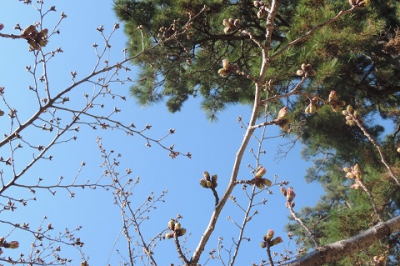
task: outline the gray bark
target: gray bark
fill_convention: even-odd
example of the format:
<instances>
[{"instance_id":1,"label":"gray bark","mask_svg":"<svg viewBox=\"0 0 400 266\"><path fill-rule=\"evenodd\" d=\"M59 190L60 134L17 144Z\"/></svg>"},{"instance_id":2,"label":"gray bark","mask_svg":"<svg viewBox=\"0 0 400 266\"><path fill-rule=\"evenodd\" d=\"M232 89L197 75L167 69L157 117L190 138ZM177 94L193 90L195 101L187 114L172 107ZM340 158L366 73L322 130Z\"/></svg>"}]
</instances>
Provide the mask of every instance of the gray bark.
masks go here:
<instances>
[{"instance_id":1,"label":"gray bark","mask_svg":"<svg viewBox=\"0 0 400 266\"><path fill-rule=\"evenodd\" d=\"M319 247L310 253L293 261L282 265L287 266L320 266L327 263L337 261L347 256L358 252L367 248L377 241L386 237L389 237L392 233L400 231L400 215L385 222L382 222L357 235L347 239L341 240L331 244Z\"/></svg>"}]
</instances>

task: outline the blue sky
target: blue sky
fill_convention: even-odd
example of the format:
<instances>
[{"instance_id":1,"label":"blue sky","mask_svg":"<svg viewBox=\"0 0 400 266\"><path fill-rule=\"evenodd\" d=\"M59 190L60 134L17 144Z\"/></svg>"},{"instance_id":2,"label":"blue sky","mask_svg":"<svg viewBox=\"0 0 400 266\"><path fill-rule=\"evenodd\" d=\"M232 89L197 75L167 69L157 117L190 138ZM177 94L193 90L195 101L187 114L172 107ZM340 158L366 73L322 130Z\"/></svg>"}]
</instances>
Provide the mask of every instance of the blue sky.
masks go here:
<instances>
[{"instance_id":1,"label":"blue sky","mask_svg":"<svg viewBox=\"0 0 400 266\"><path fill-rule=\"evenodd\" d=\"M140 177L140 184L133 190L132 207L139 206L153 190L155 196L168 189L165 201L149 214L150 218L143 226L144 236L149 238L166 229L169 219L182 214L181 222L189 234L185 246L189 251L195 248L209 221L214 202L211 191L201 188L199 182L204 170L219 176L219 185L217 190L221 196L228 182L236 153L245 132L236 121L240 115L246 124L251 112L250 106L232 106L220 114L218 122L210 123L200 108L199 99L190 99L179 114L170 114L163 104L142 108L129 95L129 84L114 84L110 87L114 92L127 97L127 101L104 99L98 101L105 104L105 108L98 111L106 114L116 106L122 110L115 118L127 124L134 123L139 130L148 124L153 126L147 135L156 138L162 137L172 127L176 132L165 140L165 145L175 144L176 149L182 152L190 151L193 156L191 160L184 157L170 159L167 152L154 145L150 148L145 146L146 141L139 136L128 136L116 130L95 130L82 126L76 134L77 140L58 145L48 152L53 156L52 161L41 161L27 172L21 179L22 184L35 184L40 177L48 184L55 184L62 175L66 184L73 180L83 160L86 164L78 178L82 182L99 179L103 171L99 166L102 162L95 137L102 137L104 148L122 154L119 172L123 172L129 167L132 171L132 178ZM36 196L37 201L29 201L26 207L19 206L14 212L2 212L1 220L16 223L29 222L32 229L37 228L45 215L49 218L44 223L52 222L54 233L83 226L77 234L85 244L82 250L90 265L117 265L121 259L115 250L127 255L125 237L117 238L121 228L121 217L118 208L114 205L111 191L82 189L74 189L75 197L71 198L67 191L59 189L54 196L46 190L38 190L34 196L28 189L14 189L6 194L18 198L28 198ZM96 29L103 24L107 35L117 21L112 10L112 1L55 1L47 0L45 6L55 5L57 11L46 17L44 26L51 29L57 21L62 11L68 16L60 25L61 34L53 36L45 49L49 51L61 46L64 52L59 54L48 63L51 89L53 95L71 85L71 71L78 71L77 79L82 78L91 72L96 61L92 45L97 42L100 46L104 43ZM6 87L6 101L16 109L22 121L28 119L37 106L35 95L27 89L33 80L24 67L33 64L33 57L25 40L2 39L0 45L1 61L0 68L0 86ZM279 137L279 130L274 127L267 127L267 136L272 137L264 142L265 155L259 162L267 168L266 177L289 181L296 191L296 210L315 203L321 194L321 189L315 184L305 184L303 177L308 166L300 157L301 146L297 145L291 150L286 159L278 162L275 159L279 145L291 142L286 138ZM267 199L267 203L257 208L259 213L250 223L244 234L252 240L243 244L236 265L249 265L267 258L265 250L258 247L262 237L270 228L284 238L284 243L272 250L281 251L283 247L295 248L293 243L289 245L283 228L287 221L288 211L284 206L286 200L279 194L279 187L272 187L272 196L266 192L258 196L258 200ZM38 14L34 8L16 0L6 0L0 12L1 21L5 26L1 33L19 33L13 28L17 22L22 28L39 20ZM203 266L210 250L217 247L218 237L224 237L224 246L229 249L239 232L232 222L226 219L228 215L241 224L243 215L234 204L228 202L201 260ZM30 254L31 237L14 229L8 237L12 227L2 226L1 235L20 242L20 249L6 250L3 255L16 257L19 253ZM155 257L159 265L180 264L173 242L165 240L160 243L155 251ZM110 62L122 61L126 39L123 30L119 29L111 40ZM84 102L83 93L90 93L93 89L92 84L84 84L68 95L72 100L65 105L71 108L79 108ZM256 162L251 154L247 152L242 164L240 179L253 178L247 164L255 166ZM20 169L32 159L32 150L24 147L16 156L16 167ZM23 135L34 143L46 142L50 137L47 132L33 130ZM79 264L81 256L76 249L65 249L63 256L74 258L72 265ZM232 195L246 206L246 201L241 187L237 186ZM4 134L9 132L9 120L6 115L0 118ZM11 152L6 144L1 151L4 158ZM220 265L219 260L209 261L207 265ZM248 148L257 148L257 144L253 139ZM5 178L10 169L3 165ZM4 104L0 103L0 109L5 110ZM3 197L2 205L8 200ZM229 254L223 253L226 260ZM260 129L256 135L262 134Z\"/></svg>"}]
</instances>

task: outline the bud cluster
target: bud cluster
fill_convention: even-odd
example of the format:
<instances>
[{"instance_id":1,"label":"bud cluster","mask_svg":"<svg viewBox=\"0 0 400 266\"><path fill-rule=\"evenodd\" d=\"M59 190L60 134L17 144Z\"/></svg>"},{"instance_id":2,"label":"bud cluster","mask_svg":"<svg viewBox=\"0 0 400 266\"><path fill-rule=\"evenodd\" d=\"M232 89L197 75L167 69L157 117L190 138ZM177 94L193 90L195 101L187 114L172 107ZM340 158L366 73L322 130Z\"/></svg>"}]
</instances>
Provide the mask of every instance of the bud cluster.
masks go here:
<instances>
[{"instance_id":1,"label":"bud cluster","mask_svg":"<svg viewBox=\"0 0 400 266\"><path fill-rule=\"evenodd\" d=\"M374 256L373 258L375 265L381 266L386 265L386 260L387 260L385 256L381 255L383 256Z\"/></svg>"},{"instance_id":2,"label":"bud cluster","mask_svg":"<svg viewBox=\"0 0 400 266\"><path fill-rule=\"evenodd\" d=\"M224 19L222 23L224 27L224 32L225 34L229 34L239 29L240 24L240 20L238 19L228 18L230 19Z\"/></svg>"},{"instance_id":3,"label":"bud cluster","mask_svg":"<svg viewBox=\"0 0 400 266\"><path fill-rule=\"evenodd\" d=\"M315 112L319 112L320 108L319 101L317 97L313 97L310 101L309 105L306 107L305 112L307 114L314 114Z\"/></svg>"},{"instance_id":4,"label":"bud cluster","mask_svg":"<svg viewBox=\"0 0 400 266\"><path fill-rule=\"evenodd\" d=\"M164 238L169 239L173 238L176 235L178 237L185 235L186 231L186 229L181 227L181 223L173 219L171 219L168 223L168 228L172 231L165 234Z\"/></svg>"},{"instance_id":5,"label":"bud cluster","mask_svg":"<svg viewBox=\"0 0 400 266\"><path fill-rule=\"evenodd\" d=\"M265 187L265 186L269 187L273 184L272 183L269 179L265 178L263 178L264 174L268 171L262 166L259 166L256 171L256 172L255 176L253 180L255 185L260 189L266 188Z\"/></svg>"},{"instance_id":6,"label":"bud cluster","mask_svg":"<svg viewBox=\"0 0 400 266\"><path fill-rule=\"evenodd\" d=\"M356 124L355 119L361 120L359 112L356 110L350 105L348 105L346 109L347 110L343 110L342 113L346 118L346 124L350 126L354 126Z\"/></svg>"},{"instance_id":7,"label":"bud cluster","mask_svg":"<svg viewBox=\"0 0 400 266\"><path fill-rule=\"evenodd\" d=\"M281 187L280 192L286 197L287 203L286 201L286 205L289 209L289 207L293 208L295 206L295 202L293 201L296 195L293 188L291 187L290 187L287 189L286 189L283 187Z\"/></svg>"},{"instance_id":8,"label":"bud cluster","mask_svg":"<svg viewBox=\"0 0 400 266\"><path fill-rule=\"evenodd\" d=\"M300 76L309 77L317 75L315 69L314 71L311 64L307 64L303 63L301 66L301 69L300 69L296 71L296 75Z\"/></svg>"},{"instance_id":9,"label":"bud cluster","mask_svg":"<svg viewBox=\"0 0 400 266\"><path fill-rule=\"evenodd\" d=\"M342 109L340 108L346 105L346 102L344 101L340 101L336 92L337 91L332 90L329 95L328 100L328 102L331 107L333 112L338 112Z\"/></svg>"},{"instance_id":10,"label":"bud cluster","mask_svg":"<svg viewBox=\"0 0 400 266\"><path fill-rule=\"evenodd\" d=\"M43 29L42 31L38 32L35 25L30 25L23 30L21 34L21 37L25 38L30 46L31 51L32 50L39 50L47 45L48 41L47 39L48 29Z\"/></svg>"},{"instance_id":11,"label":"bud cluster","mask_svg":"<svg viewBox=\"0 0 400 266\"><path fill-rule=\"evenodd\" d=\"M370 4L370 0L349 0L349 2L352 6L363 7L368 6Z\"/></svg>"},{"instance_id":12,"label":"bud cluster","mask_svg":"<svg viewBox=\"0 0 400 266\"><path fill-rule=\"evenodd\" d=\"M264 1L254 1L254 7L259 9L258 13L257 11L257 16L259 19L263 18L270 12L270 8L269 3L265 3Z\"/></svg>"},{"instance_id":13,"label":"bud cluster","mask_svg":"<svg viewBox=\"0 0 400 266\"><path fill-rule=\"evenodd\" d=\"M223 59L222 62L222 68L218 70L218 74L222 77L224 77L224 78L229 76L229 74L236 72L238 69L238 65L236 64L231 64L228 59Z\"/></svg>"},{"instance_id":14,"label":"bud cluster","mask_svg":"<svg viewBox=\"0 0 400 266\"><path fill-rule=\"evenodd\" d=\"M269 247L276 245L284 241L282 239L281 237L277 237L273 239L274 235L274 230L270 229L269 229L266 235L263 236L263 239L264 241L260 243L260 247L262 248Z\"/></svg>"},{"instance_id":15,"label":"bud cluster","mask_svg":"<svg viewBox=\"0 0 400 266\"><path fill-rule=\"evenodd\" d=\"M215 174L211 176L210 175L207 171L204 171L203 176L204 177L200 179L200 185L204 188L213 188L215 189L218 185L217 181L218 177L217 174Z\"/></svg>"},{"instance_id":16,"label":"bud cluster","mask_svg":"<svg viewBox=\"0 0 400 266\"><path fill-rule=\"evenodd\" d=\"M289 117L288 107L286 106L284 106L278 113L278 114L277 118L272 121L272 122L280 127L282 131L290 132L290 125L293 121L294 120Z\"/></svg>"},{"instance_id":17,"label":"bud cluster","mask_svg":"<svg viewBox=\"0 0 400 266\"><path fill-rule=\"evenodd\" d=\"M20 242L16 241L7 242L4 237L0 237L0 256L3 252L1 248L1 247L6 248L8 248L15 249L19 247L19 243Z\"/></svg>"},{"instance_id":18,"label":"bud cluster","mask_svg":"<svg viewBox=\"0 0 400 266\"><path fill-rule=\"evenodd\" d=\"M355 180L355 185L354 183L351 187L355 189L358 189L362 180L362 173L360 168L358 164L356 164L352 167L345 167L344 166L343 171L346 172L346 178L353 179Z\"/></svg>"}]
</instances>

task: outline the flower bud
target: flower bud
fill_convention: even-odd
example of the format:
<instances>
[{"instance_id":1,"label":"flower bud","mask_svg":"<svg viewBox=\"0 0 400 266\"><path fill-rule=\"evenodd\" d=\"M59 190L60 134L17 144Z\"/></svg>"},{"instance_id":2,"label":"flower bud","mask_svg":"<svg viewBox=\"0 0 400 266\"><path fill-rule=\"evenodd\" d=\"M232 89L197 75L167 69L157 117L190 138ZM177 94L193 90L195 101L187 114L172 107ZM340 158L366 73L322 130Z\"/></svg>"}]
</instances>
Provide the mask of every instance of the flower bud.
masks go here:
<instances>
[{"instance_id":1,"label":"flower bud","mask_svg":"<svg viewBox=\"0 0 400 266\"><path fill-rule=\"evenodd\" d=\"M205 180L210 181L210 175L206 170L205 172L204 170L203 175L205 179Z\"/></svg>"},{"instance_id":2,"label":"flower bud","mask_svg":"<svg viewBox=\"0 0 400 266\"><path fill-rule=\"evenodd\" d=\"M173 238L174 237L174 233L173 232L169 232L165 234L164 237L164 238L169 239Z\"/></svg>"},{"instance_id":3,"label":"flower bud","mask_svg":"<svg viewBox=\"0 0 400 266\"><path fill-rule=\"evenodd\" d=\"M224 33L227 34L229 34L232 30L233 29L229 27L225 27L224 29Z\"/></svg>"},{"instance_id":4,"label":"flower bud","mask_svg":"<svg viewBox=\"0 0 400 266\"><path fill-rule=\"evenodd\" d=\"M170 230L174 230L175 228L175 222L172 218L168 223L168 227Z\"/></svg>"},{"instance_id":5,"label":"flower bud","mask_svg":"<svg viewBox=\"0 0 400 266\"><path fill-rule=\"evenodd\" d=\"M229 76L230 72L231 71L228 71L223 68L222 68L218 70L218 74L222 77L225 78Z\"/></svg>"},{"instance_id":6,"label":"flower bud","mask_svg":"<svg viewBox=\"0 0 400 266\"><path fill-rule=\"evenodd\" d=\"M218 178L217 174L213 174L215 175L212 175L211 180L212 183L216 183Z\"/></svg>"},{"instance_id":7,"label":"flower bud","mask_svg":"<svg viewBox=\"0 0 400 266\"><path fill-rule=\"evenodd\" d=\"M270 229L269 229L266 235L264 235L264 241L266 241L271 240L274 236L274 230Z\"/></svg>"},{"instance_id":8,"label":"flower bud","mask_svg":"<svg viewBox=\"0 0 400 266\"><path fill-rule=\"evenodd\" d=\"M223 25L224 26L229 28L233 26L232 25L229 21L230 20L224 19L222 23Z\"/></svg>"},{"instance_id":9,"label":"flower bud","mask_svg":"<svg viewBox=\"0 0 400 266\"><path fill-rule=\"evenodd\" d=\"M15 249L19 247L19 242L17 241L12 241L10 242L9 243L9 248Z\"/></svg>"},{"instance_id":10,"label":"flower bud","mask_svg":"<svg viewBox=\"0 0 400 266\"><path fill-rule=\"evenodd\" d=\"M273 246L283 242L283 241L281 237L277 237L271 241L271 246Z\"/></svg>"},{"instance_id":11,"label":"flower bud","mask_svg":"<svg viewBox=\"0 0 400 266\"><path fill-rule=\"evenodd\" d=\"M311 104L307 106L305 110L306 115L307 114L308 114L312 113L310 111L311 107L310 109Z\"/></svg>"},{"instance_id":12,"label":"flower bud","mask_svg":"<svg viewBox=\"0 0 400 266\"><path fill-rule=\"evenodd\" d=\"M259 189L263 189L265 186L263 182L257 182L256 185Z\"/></svg>"},{"instance_id":13,"label":"flower bud","mask_svg":"<svg viewBox=\"0 0 400 266\"><path fill-rule=\"evenodd\" d=\"M263 184L269 187L273 184L272 183L269 179L263 178Z\"/></svg>"},{"instance_id":14,"label":"flower bud","mask_svg":"<svg viewBox=\"0 0 400 266\"><path fill-rule=\"evenodd\" d=\"M184 228L180 228L180 229L175 231L175 233L176 233L178 237L185 235L186 231L186 229Z\"/></svg>"},{"instance_id":15,"label":"flower bud","mask_svg":"<svg viewBox=\"0 0 400 266\"><path fill-rule=\"evenodd\" d=\"M362 174L360 168L358 164L354 165L353 169L353 173L357 179L361 179L362 178Z\"/></svg>"},{"instance_id":16,"label":"flower bud","mask_svg":"<svg viewBox=\"0 0 400 266\"><path fill-rule=\"evenodd\" d=\"M230 68L230 64L229 60L225 59L222 60L222 65L225 70L228 70Z\"/></svg>"},{"instance_id":17,"label":"flower bud","mask_svg":"<svg viewBox=\"0 0 400 266\"><path fill-rule=\"evenodd\" d=\"M261 242L260 245L261 248L265 248L267 245L267 243L265 242Z\"/></svg>"},{"instance_id":18,"label":"flower bud","mask_svg":"<svg viewBox=\"0 0 400 266\"><path fill-rule=\"evenodd\" d=\"M286 193L287 193L286 196L288 202L290 202L294 199L296 195L293 189L294 188L289 188Z\"/></svg>"},{"instance_id":19,"label":"flower bud","mask_svg":"<svg viewBox=\"0 0 400 266\"><path fill-rule=\"evenodd\" d=\"M348 113L353 113L354 109L351 105L349 105L346 107L346 111L350 112Z\"/></svg>"},{"instance_id":20,"label":"flower bud","mask_svg":"<svg viewBox=\"0 0 400 266\"><path fill-rule=\"evenodd\" d=\"M176 222L173 230L175 231L181 229L181 224L178 222Z\"/></svg>"},{"instance_id":21,"label":"flower bud","mask_svg":"<svg viewBox=\"0 0 400 266\"><path fill-rule=\"evenodd\" d=\"M316 111L316 106L312 104L308 105L310 106L310 111L309 109L310 113L310 114L314 114Z\"/></svg>"},{"instance_id":22,"label":"flower bud","mask_svg":"<svg viewBox=\"0 0 400 266\"><path fill-rule=\"evenodd\" d=\"M354 174L351 172L347 172L346 177L347 178L351 179L355 178Z\"/></svg>"},{"instance_id":23,"label":"flower bud","mask_svg":"<svg viewBox=\"0 0 400 266\"><path fill-rule=\"evenodd\" d=\"M283 187L282 188L281 186L280 191L286 198L287 192L287 190Z\"/></svg>"},{"instance_id":24,"label":"flower bud","mask_svg":"<svg viewBox=\"0 0 400 266\"><path fill-rule=\"evenodd\" d=\"M204 179L202 179L200 180L200 184L203 188L207 188L207 184L205 183L208 182Z\"/></svg>"},{"instance_id":25,"label":"flower bud","mask_svg":"<svg viewBox=\"0 0 400 266\"><path fill-rule=\"evenodd\" d=\"M259 168L258 166L255 177L257 178L261 178L267 171L264 167L260 166Z\"/></svg>"}]
</instances>

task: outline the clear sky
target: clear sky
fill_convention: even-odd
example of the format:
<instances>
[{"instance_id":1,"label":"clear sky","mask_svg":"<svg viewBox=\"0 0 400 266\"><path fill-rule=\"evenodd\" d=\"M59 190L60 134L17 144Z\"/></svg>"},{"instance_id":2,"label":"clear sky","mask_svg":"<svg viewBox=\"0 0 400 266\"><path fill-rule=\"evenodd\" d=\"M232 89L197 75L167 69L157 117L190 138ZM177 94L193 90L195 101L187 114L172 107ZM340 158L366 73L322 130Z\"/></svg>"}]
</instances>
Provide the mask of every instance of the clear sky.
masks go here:
<instances>
[{"instance_id":1,"label":"clear sky","mask_svg":"<svg viewBox=\"0 0 400 266\"><path fill-rule=\"evenodd\" d=\"M164 190L169 189L164 202L149 214L150 219L143 224L144 237L149 238L166 229L168 221L180 214L183 218L181 222L188 232L185 247L189 250L194 250L208 223L213 209L214 201L211 191L201 188L199 182L204 170L219 176L219 185L217 189L221 197L228 182L236 153L245 132L236 121L240 115L246 124L251 111L250 106L232 106L220 114L218 122L210 123L200 108L199 99L187 101L179 114L170 114L163 104L142 108L129 95L129 84L111 84L112 91L127 97L127 101L113 100L106 97L98 101L106 106L99 111L107 115L115 106L123 111L115 118L127 124L134 123L139 130L148 124L153 126L147 135L159 139L173 127L176 133L164 141L166 147L174 143L176 149L182 152L191 152L193 158L179 157L172 160L166 151L154 145L150 148L145 146L146 140L137 135L129 136L116 130L93 130L82 125L76 134L77 140L55 146L48 154L53 156L52 161L42 161L25 173L20 182L24 184L35 184L40 177L48 184L55 184L62 175L66 184L73 180L83 160L86 165L78 177L78 181L97 180L104 170L99 167L102 162L95 137L103 137L103 147L122 154L119 170L122 174L129 167L132 171L132 178L140 177L140 182L133 191L131 202L133 207L139 206L148 196L152 190L156 196ZM51 222L54 228L53 234L82 225L82 230L76 234L85 243L82 250L90 265L116 265L123 260L116 252L117 248L126 259L127 252L125 238L119 234L121 230L121 216L118 208L114 205L112 191L86 189L73 189L76 197L72 198L66 190L58 189L54 197L48 190L38 190L34 196L28 189L16 189L8 192L7 196L28 198L36 196L37 201L29 201L26 207L20 206L13 212L2 212L0 220L18 223L28 222L33 230L38 227L44 216L49 217L45 223ZM105 45L96 29L103 24L107 35L117 20L112 9L112 1L77 0L67 1L57 1L47 0L45 6L55 5L57 10L45 18L44 27L52 29L63 11L68 16L60 25L60 35L53 36L45 49L49 51L61 46L64 52L59 54L48 64L51 89L53 95L71 85L71 71L76 71L78 80L92 71L96 58L92 44ZM29 119L37 106L36 96L27 88L34 83L24 66L33 65L33 58L25 41L0 38L0 85L6 88L6 98L9 105L17 109L21 120ZM285 160L275 161L279 145L290 143L290 139L278 137L279 129L270 126L267 130L268 139L264 143L265 154L259 162L267 168L266 177L272 180L275 174L279 180L289 181L296 191L296 210L316 202L323 191L315 184L305 184L303 177L308 166L300 157L301 146L297 144L289 153ZM267 199L266 204L257 207L258 213L249 224L244 235L252 240L243 244L236 265L251 265L267 258L265 250L258 247L263 235L271 228L284 239L284 243L272 250L281 251L284 247L294 249L294 243L289 244L283 229L289 213L285 206L285 200L279 192L279 187L272 187L272 196L265 191L258 196L258 200ZM228 216L241 225L243 214L232 202L228 202L201 260L201 265L205 264L210 250L217 247L219 236L223 237L225 249L230 249L239 232ZM14 28L17 22L23 28L39 20L39 14L33 7L16 0L5 0L0 11L0 23L6 25L1 33L20 34ZM10 233L12 227L3 225L0 235L7 236L7 240L19 240L20 248L13 250L5 250L3 256L18 257L19 253L30 254L31 236L15 230ZM173 241L163 240L156 249L155 255L158 265L181 264L176 253ZM111 41L110 62L121 61L126 40L123 30L119 29ZM84 84L67 95L72 99L65 106L77 109L84 103L83 94L93 91L93 84ZM16 156L16 167L21 170L32 157L32 150L24 147ZM240 173L240 180L253 178L246 164L255 165L254 156L247 152ZM48 140L47 132L32 130L29 139L34 143ZM66 249L62 256L75 259L70 265L79 265L81 255L74 249ZM243 190L238 185L232 194L243 204L247 205ZM7 134L10 130L9 119L4 115L0 120L2 131ZM6 144L1 151L4 158L11 154ZM220 265L219 260L209 261L206 265ZM3 164L4 177L11 171ZM257 143L253 140L248 148L257 148ZM1 204L6 204L7 198L1 194ZM228 259L229 253L222 252L223 259ZM5 110L4 103L0 103L0 109ZM260 137L261 129L255 134Z\"/></svg>"}]
</instances>

